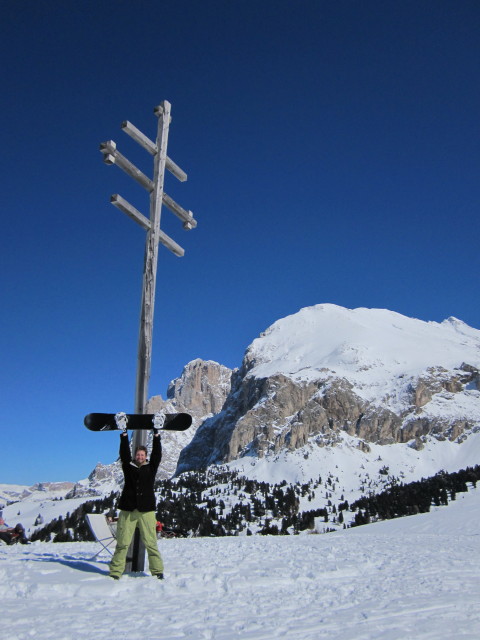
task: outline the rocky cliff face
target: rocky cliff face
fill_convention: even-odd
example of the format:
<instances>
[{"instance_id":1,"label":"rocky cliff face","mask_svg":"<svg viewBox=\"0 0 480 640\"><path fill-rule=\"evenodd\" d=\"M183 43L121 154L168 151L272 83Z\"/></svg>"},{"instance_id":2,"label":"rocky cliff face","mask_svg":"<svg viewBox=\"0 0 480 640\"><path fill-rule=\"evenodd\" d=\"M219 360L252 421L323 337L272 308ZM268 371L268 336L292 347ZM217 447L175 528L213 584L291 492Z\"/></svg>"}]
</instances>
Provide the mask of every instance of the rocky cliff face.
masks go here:
<instances>
[{"instance_id":1,"label":"rocky cliff face","mask_svg":"<svg viewBox=\"0 0 480 640\"><path fill-rule=\"evenodd\" d=\"M232 371L228 368L215 362L196 359L186 365L180 377L173 380L170 384L167 391L167 398L164 402L161 396L155 396L148 402L148 411L153 413L167 406L178 412L184 411L190 413L197 421L220 412L230 391Z\"/></svg>"},{"instance_id":2,"label":"rocky cliff face","mask_svg":"<svg viewBox=\"0 0 480 640\"><path fill-rule=\"evenodd\" d=\"M180 457L177 473L250 455L260 456L283 449L298 449L310 440L321 446L335 444L342 432L359 437L359 446L367 450L370 443L387 444L412 441L413 446L422 447L422 439L429 435L454 440L473 429L480 429L480 332L454 319L440 323L426 323L382 310L349 310L331 305L320 305L302 311L273 325L249 347L240 370L233 375L231 392L220 414L206 421Z\"/></svg>"},{"instance_id":3,"label":"rocky cliff face","mask_svg":"<svg viewBox=\"0 0 480 640\"><path fill-rule=\"evenodd\" d=\"M166 401L160 396L152 397L147 406L147 411L153 413L163 410L167 412L187 412L193 416L193 424L186 432L163 432L162 437L162 461L157 478L169 478L174 474L180 453L190 442L194 436L199 425L211 416L220 412L226 399L230 393L231 385L232 370L215 362L196 359L186 365L180 377L173 380L168 387Z\"/></svg>"}]
</instances>

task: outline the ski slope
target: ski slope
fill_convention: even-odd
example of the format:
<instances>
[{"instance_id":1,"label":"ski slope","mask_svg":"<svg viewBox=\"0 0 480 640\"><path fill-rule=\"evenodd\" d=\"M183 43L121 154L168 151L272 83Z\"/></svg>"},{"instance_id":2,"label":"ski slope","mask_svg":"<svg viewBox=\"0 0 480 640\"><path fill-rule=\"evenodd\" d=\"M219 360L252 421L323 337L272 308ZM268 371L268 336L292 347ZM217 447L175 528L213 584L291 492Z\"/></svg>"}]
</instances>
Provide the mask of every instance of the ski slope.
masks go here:
<instances>
[{"instance_id":1,"label":"ski slope","mask_svg":"<svg viewBox=\"0 0 480 640\"><path fill-rule=\"evenodd\" d=\"M480 578L480 490L471 490L446 507L440 507L429 513L327 534L278 537L203 538L162 540L159 545L166 564L166 578L162 583L146 574L124 577L117 583L107 577L107 556L88 560L99 548L95 543L36 543L29 546L0 547L0 600L2 604L2 630L10 640L72 640L76 638L130 640L220 639L267 640L278 637L293 640L450 640L454 638L477 640L480 636L480 612L478 608L478 586Z\"/></svg>"}]
</instances>

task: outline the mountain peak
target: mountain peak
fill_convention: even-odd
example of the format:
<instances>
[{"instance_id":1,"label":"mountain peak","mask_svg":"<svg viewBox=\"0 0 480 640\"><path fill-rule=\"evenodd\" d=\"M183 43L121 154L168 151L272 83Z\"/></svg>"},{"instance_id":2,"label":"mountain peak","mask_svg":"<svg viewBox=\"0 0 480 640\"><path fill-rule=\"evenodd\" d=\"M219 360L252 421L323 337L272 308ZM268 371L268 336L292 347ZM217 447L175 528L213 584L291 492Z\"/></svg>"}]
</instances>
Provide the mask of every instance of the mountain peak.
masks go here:
<instances>
[{"instance_id":1,"label":"mountain peak","mask_svg":"<svg viewBox=\"0 0 480 640\"><path fill-rule=\"evenodd\" d=\"M252 342L246 353L246 366L249 376L264 378L279 374L307 382L320 377L329 378L332 372L362 387L382 385L400 375L407 376L418 375L428 367L439 366L449 370L458 367L463 361L480 367L480 332L456 319L450 319L441 323L429 322L407 317L389 310L360 308L348 309L333 304L321 304L302 309L297 313L277 321Z\"/></svg>"}]
</instances>

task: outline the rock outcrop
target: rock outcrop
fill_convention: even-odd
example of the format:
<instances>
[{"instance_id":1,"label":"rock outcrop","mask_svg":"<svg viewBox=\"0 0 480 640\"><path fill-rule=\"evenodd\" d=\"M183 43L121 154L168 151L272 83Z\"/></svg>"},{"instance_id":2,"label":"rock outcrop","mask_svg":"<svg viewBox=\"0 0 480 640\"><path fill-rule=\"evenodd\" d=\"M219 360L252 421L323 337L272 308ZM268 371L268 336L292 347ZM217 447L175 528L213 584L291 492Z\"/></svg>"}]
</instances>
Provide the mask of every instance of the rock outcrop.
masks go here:
<instances>
[{"instance_id":1,"label":"rock outcrop","mask_svg":"<svg viewBox=\"0 0 480 640\"><path fill-rule=\"evenodd\" d=\"M230 391L232 370L215 362L196 359L186 365L180 377L173 380L170 384L167 391L167 398L164 402L161 396L155 396L148 402L148 411L153 413L168 406L177 411L186 411L198 420L202 419L220 412Z\"/></svg>"},{"instance_id":2,"label":"rock outcrop","mask_svg":"<svg viewBox=\"0 0 480 640\"><path fill-rule=\"evenodd\" d=\"M179 377L173 380L168 387L166 401L160 396L152 397L147 406L147 411L153 413L163 410L167 412L187 412L193 416L193 424L186 432L164 432L162 435L163 455L157 478L169 478L174 474L181 450L188 445L194 436L199 425L210 417L220 412L230 392L231 384L232 370L216 362L197 359L187 364Z\"/></svg>"}]
</instances>

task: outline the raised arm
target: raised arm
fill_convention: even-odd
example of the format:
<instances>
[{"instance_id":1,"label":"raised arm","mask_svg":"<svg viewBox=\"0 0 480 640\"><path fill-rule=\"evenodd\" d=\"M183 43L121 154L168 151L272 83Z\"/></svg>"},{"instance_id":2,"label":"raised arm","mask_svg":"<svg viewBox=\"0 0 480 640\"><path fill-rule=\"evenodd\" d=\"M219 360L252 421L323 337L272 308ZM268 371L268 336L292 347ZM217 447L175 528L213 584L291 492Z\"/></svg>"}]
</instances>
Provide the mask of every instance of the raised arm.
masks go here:
<instances>
[{"instance_id":1,"label":"raised arm","mask_svg":"<svg viewBox=\"0 0 480 640\"><path fill-rule=\"evenodd\" d=\"M127 432L123 432L120 436L120 450L119 450L121 462L126 464L130 463L132 459L131 457L131 453L128 436Z\"/></svg>"},{"instance_id":2,"label":"raised arm","mask_svg":"<svg viewBox=\"0 0 480 640\"><path fill-rule=\"evenodd\" d=\"M160 434L156 432L153 437L152 449L150 459L150 464L154 472L156 472L161 461L162 455L162 450Z\"/></svg>"}]
</instances>

